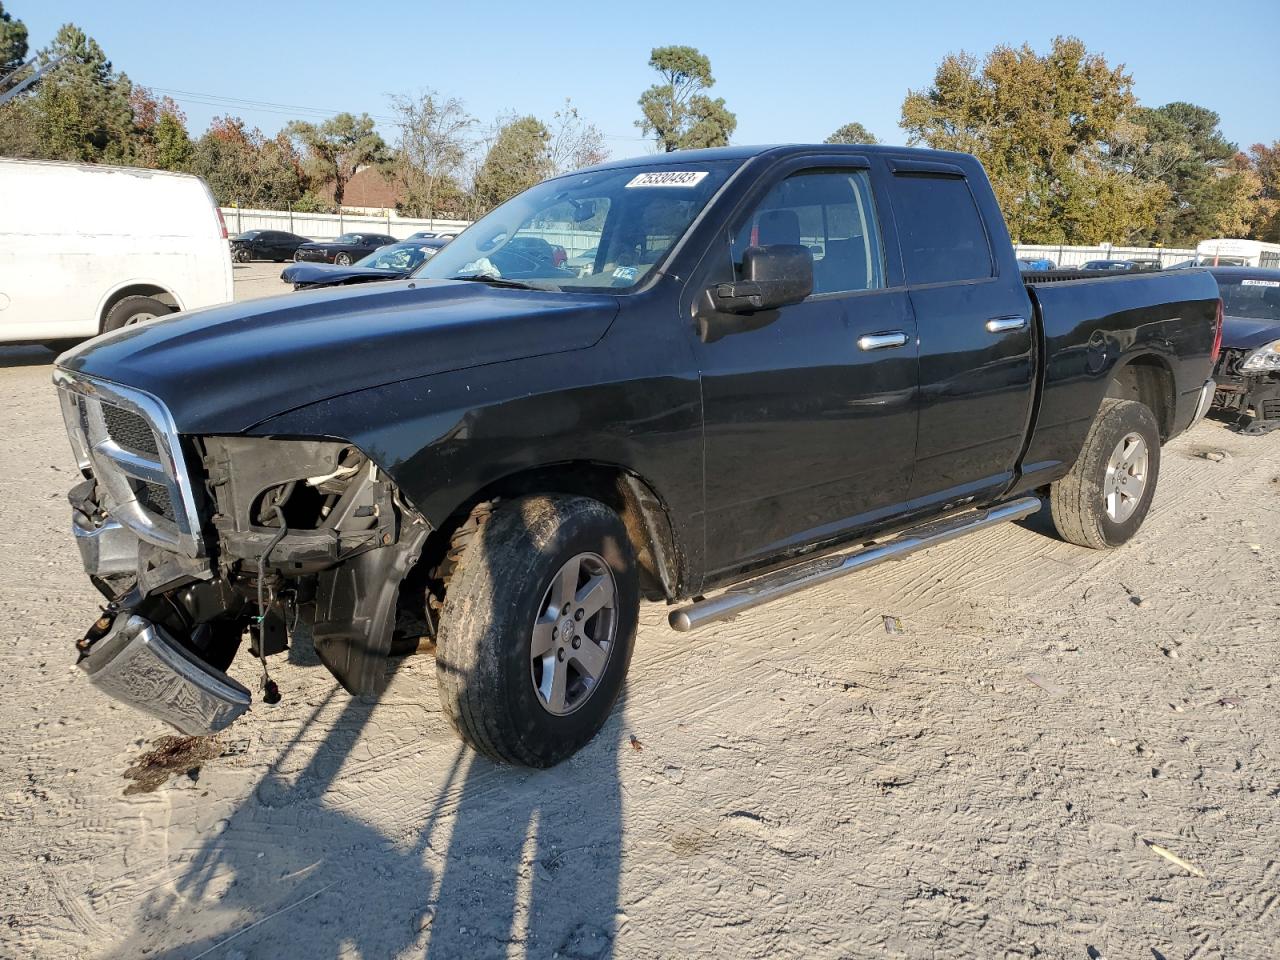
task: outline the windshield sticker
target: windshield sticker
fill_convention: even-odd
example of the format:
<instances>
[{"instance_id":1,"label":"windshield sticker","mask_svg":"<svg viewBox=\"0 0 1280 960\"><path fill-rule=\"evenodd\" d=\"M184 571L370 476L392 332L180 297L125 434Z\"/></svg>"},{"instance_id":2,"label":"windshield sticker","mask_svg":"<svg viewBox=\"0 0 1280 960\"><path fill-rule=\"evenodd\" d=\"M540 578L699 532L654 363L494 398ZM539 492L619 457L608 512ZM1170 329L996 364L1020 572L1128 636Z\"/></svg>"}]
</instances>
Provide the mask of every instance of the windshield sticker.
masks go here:
<instances>
[{"instance_id":1,"label":"windshield sticker","mask_svg":"<svg viewBox=\"0 0 1280 960\"><path fill-rule=\"evenodd\" d=\"M638 273L637 267L621 266L616 268L613 274L613 278L633 282L637 279Z\"/></svg>"},{"instance_id":2,"label":"windshield sticker","mask_svg":"<svg viewBox=\"0 0 1280 960\"><path fill-rule=\"evenodd\" d=\"M1252 279L1245 279L1241 281L1241 285L1248 286L1280 287L1280 281Z\"/></svg>"},{"instance_id":3,"label":"windshield sticker","mask_svg":"<svg viewBox=\"0 0 1280 960\"><path fill-rule=\"evenodd\" d=\"M640 174L634 177L626 184L626 188L651 187L692 187L697 185L709 174L705 171L666 171L664 172L652 172Z\"/></svg>"}]
</instances>

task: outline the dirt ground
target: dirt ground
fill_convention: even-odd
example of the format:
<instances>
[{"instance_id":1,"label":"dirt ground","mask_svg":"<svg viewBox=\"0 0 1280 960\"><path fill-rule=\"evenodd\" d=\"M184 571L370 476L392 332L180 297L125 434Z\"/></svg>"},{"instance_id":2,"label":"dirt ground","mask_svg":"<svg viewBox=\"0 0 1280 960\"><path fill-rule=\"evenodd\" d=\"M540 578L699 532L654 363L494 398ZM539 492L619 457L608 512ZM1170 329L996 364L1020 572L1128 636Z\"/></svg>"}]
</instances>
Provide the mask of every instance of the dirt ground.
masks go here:
<instances>
[{"instance_id":1,"label":"dirt ground","mask_svg":"<svg viewBox=\"0 0 1280 960\"><path fill-rule=\"evenodd\" d=\"M2 958L552 957L1249 958L1273 957L1280 924L1280 435L1244 439L1209 421L1166 448L1156 507L1136 541L1113 553L1091 552L1056 541L1043 518L979 535L782 602L691 636L668 631L662 607L646 606L625 699L603 732L579 756L549 772L502 768L462 750L438 709L431 657L392 660L389 693L377 704L350 699L300 644L276 670L285 701L255 709L211 744L164 741L169 729L98 695L73 666L73 645L97 608L69 534L64 493L75 474L49 379L51 354L36 347L0 349L0 614L5 695L0 701L0 950ZM272 264L237 270L240 295L281 291ZM257 689L244 659L232 671Z\"/></svg>"}]
</instances>

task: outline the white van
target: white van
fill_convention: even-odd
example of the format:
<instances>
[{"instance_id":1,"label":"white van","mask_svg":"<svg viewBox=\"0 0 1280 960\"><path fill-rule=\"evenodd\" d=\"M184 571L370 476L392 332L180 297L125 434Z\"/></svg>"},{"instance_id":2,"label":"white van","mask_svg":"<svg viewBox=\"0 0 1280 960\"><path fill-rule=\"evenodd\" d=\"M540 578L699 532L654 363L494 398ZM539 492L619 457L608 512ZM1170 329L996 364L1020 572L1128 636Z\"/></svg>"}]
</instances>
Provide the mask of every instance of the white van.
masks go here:
<instances>
[{"instance_id":1,"label":"white van","mask_svg":"<svg viewBox=\"0 0 1280 960\"><path fill-rule=\"evenodd\" d=\"M1202 241L1197 246L1197 264L1203 266L1242 266L1266 268L1280 268L1280 244L1245 239L1227 238L1216 238Z\"/></svg>"},{"instance_id":2,"label":"white van","mask_svg":"<svg viewBox=\"0 0 1280 960\"><path fill-rule=\"evenodd\" d=\"M57 162L0 159L0 342L61 341L86 338L131 323L176 311L228 302L233 296L232 269L225 225L209 188L199 177L162 171Z\"/></svg>"}]
</instances>

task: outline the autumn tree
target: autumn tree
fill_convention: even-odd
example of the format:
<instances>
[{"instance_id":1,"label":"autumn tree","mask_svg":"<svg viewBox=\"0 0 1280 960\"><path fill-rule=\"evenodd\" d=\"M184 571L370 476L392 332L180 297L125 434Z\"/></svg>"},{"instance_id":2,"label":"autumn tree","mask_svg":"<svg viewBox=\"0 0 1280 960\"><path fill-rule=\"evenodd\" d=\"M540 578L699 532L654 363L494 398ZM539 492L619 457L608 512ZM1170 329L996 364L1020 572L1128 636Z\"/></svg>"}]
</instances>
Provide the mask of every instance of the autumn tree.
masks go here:
<instances>
[{"instance_id":1,"label":"autumn tree","mask_svg":"<svg viewBox=\"0 0 1280 960\"><path fill-rule=\"evenodd\" d=\"M1269 144L1256 143L1250 148L1247 157L1250 166L1258 180L1258 191L1250 220L1250 234L1251 238L1272 242L1280 242L1280 139Z\"/></svg>"},{"instance_id":2,"label":"autumn tree","mask_svg":"<svg viewBox=\"0 0 1280 960\"><path fill-rule=\"evenodd\" d=\"M736 127L736 116L727 109L723 98L712 98L702 93L714 85L709 58L688 45L653 48L648 65L660 74L662 81L644 92L639 101L643 118L635 123L647 136L654 135L661 150L669 151L727 145Z\"/></svg>"},{"instance_id":3,"label":"autumn tree","mask_svg":"<svg viewBox=\"0 0 1280 960\"><path fill-rule=\"evenodd\" d=\"M981 62L964 52L944 58L929 89L909 92L903 104L901 123L911 143L972 153L985 165L1014 239L1024 242L1069 243L1129 242L1150 235L1170 193L1163 183L1132 175L1113 160L1110 149L1137 111L1131 77L1096 54L1090 54L1079 39L1057 37L1048 53L1040 57L1029 46L996 48Z\"/></svg>"},{"instance_id":4,"label":"autumn tree","mask_svg":"<svg viewBox=\"0 0 1280 960\"><path fill-rule=\"evenodd\" d=\"M843 125L824 140L826 144L876 144L880 142L861 122L854 121Z\"/></svg>"},{"instance_id":5,"label":"autumn tree","mask_svg":"<svg viewBox=\"0 0 1280 960\"><path fill-rule=\"evenodd\" d=\"M399 131L395 154L395 173L403 186L404 197L397 207L402 214L425 217L459 213L464 204L460 183L470 143L469 135L476 122L459 98L444 98L431 89L416 96L393 96L391 100Z\"/></svg>"},{"instance_id":6,"label":"autumn tree","mask_svg":"<svg viewBox=\"0 0 1280 960\"><path fill-rule=\"evenodd\" d=\"M205 179L220 204L271 209L281 209L301 201L305 194L306 184L301 159L289 137L283 133L268 139L256 128L249 128L239 117L217 117L193 148L191 170Z\"/></svg>"},{"instance_id":7,"label":"autumn tree","mask_svg":"<svg viewBox=\"0 0 1280 960\"><path fill-rule=\"evenodd\" d=\"M4 8L3 3L0 3L0 79L4 78L26 62L28 55L28 31L22 21L14 19Z\"/></svg>"},{"instance_id":8,"label":"autumn tree","mask_svg":"<svg viewBox=\"0 0 1280 960\"><path fill-rule=\"evenodd\" d=\"M551 158L549 152L551 135L545 124L532 116L521 116L506 121L499 128L476 175L473 190L477 207L485 212L539 182L551 173Z\"/></svg>"},{"instance_id":9,"label":"autumn tree","mask_svg":"<svg viewBox=\"0 0 1280 960\"><path fill-rule=\"evenodd\" d=\"M131 152L131 162L141 166L164 170L185 171L190 169L194 151L186 126L186 117L176 102L166 96L158 99L145 87L135 86L131 93L130 104L133 115L133 130Z\"/></svg>"},{"instance_id":10,"label":"autumn tree","mask_svg":"<svg viewBox=\"0 0 1280 960\"><path fill-rule=\"evenodd\" d=\"M343 112L319 124L302 121L292 121L285 130L305 149L307 172L318 181L333 184L333 201L340 207L343 202L347 182L363 167L384 163L390 160L390 153L385 142L375 129L374 122L366 112L358 116Z\"/></svg>"},{"instance_id":11,"label":"autumn tree","mask_svg":"<svg viewBox=\"0 0 1280 960\"><path fill-rule=\"evenodd\" d=\"M554 113L549 126L549 137L548 150L551 173L559 174L599 164L610 156L604 144L604 136L596 125L585 120L570 99L566 98L562 107Z\"/></svg>"}]
</instances>

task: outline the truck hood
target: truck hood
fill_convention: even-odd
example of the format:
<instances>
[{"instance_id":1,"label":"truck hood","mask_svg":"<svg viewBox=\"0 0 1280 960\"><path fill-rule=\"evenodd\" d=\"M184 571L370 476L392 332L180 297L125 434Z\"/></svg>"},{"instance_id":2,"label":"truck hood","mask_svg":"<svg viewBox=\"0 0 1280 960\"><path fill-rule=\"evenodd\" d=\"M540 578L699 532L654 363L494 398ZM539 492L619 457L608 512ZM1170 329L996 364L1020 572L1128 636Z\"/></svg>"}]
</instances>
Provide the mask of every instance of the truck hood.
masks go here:
<instances>
[{"instance_id":1,"label":"truck hood","mask_svg":"<svg viewBox=\"0 0 1280 960\"><path fill-rule=\"evenodd\" d=\"M619 309L616 299L607 295L560 294L490 287L475 281L393 281L383 284L322 289L221 306L149 321L96 338L57 358L59 367L146 391L166 404L179 432L190 434L238 433L281 413L349 392L436 373L589 347L602 337Z\"/></svg>"},{"instance_id":2,"label":"truck hood","mask_svg":"<svg viewBox=\"0 0 1280 960\"><path fill-rule=\"evenodd\" d=\"M1235 349L1253 349L1280 338L1280 322L1273 320L1261 320L1227 315L1223 322L1223 347Z\"/></svg>"}]
</instances>

